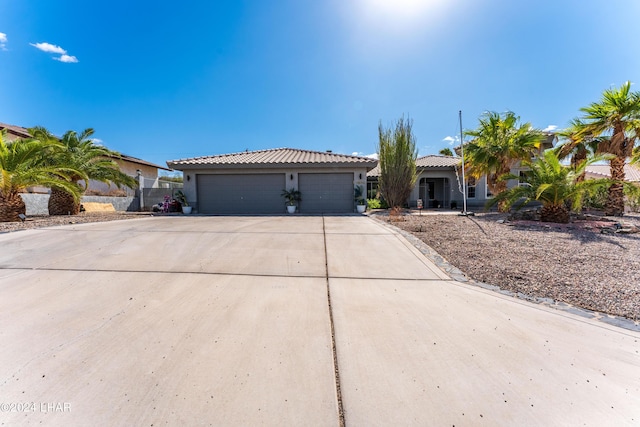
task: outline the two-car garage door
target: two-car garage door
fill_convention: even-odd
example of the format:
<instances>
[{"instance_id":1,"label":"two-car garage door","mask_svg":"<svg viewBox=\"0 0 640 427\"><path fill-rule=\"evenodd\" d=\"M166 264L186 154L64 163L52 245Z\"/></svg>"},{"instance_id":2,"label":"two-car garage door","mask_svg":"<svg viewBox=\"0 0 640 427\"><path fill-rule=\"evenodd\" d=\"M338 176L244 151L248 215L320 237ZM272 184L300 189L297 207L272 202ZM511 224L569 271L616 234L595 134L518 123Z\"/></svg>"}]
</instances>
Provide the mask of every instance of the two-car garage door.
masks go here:
<instances>
[{"instance_id":1,"label":"two-car garage door","mask_svg":"<svg viewBox=\"0 0 640 427\"><path fill-rule=\"evenodd\" d=\"M217 214L281 214L285 212L285 201L281 195L282 191L286 186L287 175L283 173L265 174L221 174L197 175L198 201L198 209L200 213ZM302 213L347 213L353 211L353 173L299 173L298 178L298 188L303 196L298 210Z\"/></svg>"}]
</instances>

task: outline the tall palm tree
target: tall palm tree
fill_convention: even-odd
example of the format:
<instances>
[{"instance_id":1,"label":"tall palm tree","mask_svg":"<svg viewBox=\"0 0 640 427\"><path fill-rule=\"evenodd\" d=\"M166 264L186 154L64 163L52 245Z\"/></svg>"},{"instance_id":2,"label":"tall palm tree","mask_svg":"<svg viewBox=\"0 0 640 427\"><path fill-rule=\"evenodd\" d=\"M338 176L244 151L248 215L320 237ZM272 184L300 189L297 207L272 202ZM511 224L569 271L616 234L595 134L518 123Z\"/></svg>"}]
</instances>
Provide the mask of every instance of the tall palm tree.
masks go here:
<instances>
[{"instance_id":1,"label":"tall palm tree","mask_svg":"<svg viewBox=\"0 0 640 427\"><path fill-rule=\"evenodd\" d=\"M82 195L88 187L89 179L107 183L113 183L120 187L124 185L132 188L136 186L134 178L123 173L113 158L119 156L118 153L94 142L91 137L94 133L94 129L88 128L79 134L74 131L67 131L59 141L66 149L51 158L52 164L63 165L69 165L83 173L81 174L72 174L69 179L77 187ZM52 186L48 205L49 215L77 215L80 210L80 203L65 187L57 186ZM40 127L29 130L36 136L51 139L52 135L44 128Z\"/></svg>"},{"instance_id":2,"label":"tall palm tree","mask_svg":"<svg viewBox=\"0 0 640 427\"><path fill-rule=\"evenodd\" d=\"M533 201L540 201L543 205L541 211L541 221L565 223L569 222L570 212L566 202L571 202L573 210L580 210L582 203L585 194L593 194L597 189L610 185L607 179L592 179L580 181L578 179L588 165L603 159L600 157L592 157L581 162L574 168L562 164L555 150L547 150L542 156L534 161L524 161L523 165L529 168L523 177L511 174L504 175L501 179L520 179L521 185L504 191L489 201L488 205L503 202L509 208L520 201L517 209Z\"/></svg>"},{"instance_id":3,"label":"tall palm tree","mask_svg":"<svg viewBox=\"0 0 640 427\"><path fill-rule=\"evenodd\" d=\"M624 194L624 187L625 173L624 168L627 158L632 156L635 143L640 133L640 92L631 92L631 82L626 82L619 88L608 89L604 91L601 100L581 109L584 114L585 131L595 136L606 136L600 142L597 149L598 153L608 153L614 156L610 161L612 183L609 189L604 213L608 215L622 216L624 212L625 199Z\"/></svg>"},{"instance_id":4,"label":"tall palm tree","mask_svg":"<svg viewBox=\"0 0 640 427\"><path fill-rule=\"evenodd\" d=\"M477 129L464 131L466 135L475 138L465 146L465 166L468 170L469 174L477 179L486 174L488 187L494 195L499 195L507 189L507 182L500 178L504 175L508 174L514 166L520 162L532 159L538 152L545 137L541 131L534 128L528 123L520 123L520 118L510 111L502 114L495 112L486 112L479 118L479 125ZM509 210L505 202L501 201L498 205L499 212L505 212Z\"/></svg>"},{"instance_id":5,"label":"tall palm tree","mask_svg":"<svg viewBox=\"0 0 640 427\"><path fill-rule=\"evenodd\" d=\"M572 169L577 170L578 166L596 153L598 144L602 141L602 138L595 138L590 134L585 131L585 125L583 121L575 117L570 123L569 127L557 133L565 142L554 149L559 159L564 159L571 154L570 162ZM577 182L585 181L586 172L584 169L581 174L577 176Z\"/></svg>"},{"instance_id":6,"label":"tall palm tree","mask_svg":"<svg viewBox=\"0 0 640 427\"><path fill-rule=\"evenodd\" d=\"M4 133L0 133L0 222L20 221L20 214L26 214L26 206L20 195L21 191L30 186L57 186L66 190L74 199L79 200L80 194L78 187L71 184L69 177L73 175L84 178L82 172L69 167L49 165L47 161L49 156L64 150L63 146L55 141L47 140L43 141L36 139L19 139L9 142L4 142Z\"/></svg>"}]
</instances>

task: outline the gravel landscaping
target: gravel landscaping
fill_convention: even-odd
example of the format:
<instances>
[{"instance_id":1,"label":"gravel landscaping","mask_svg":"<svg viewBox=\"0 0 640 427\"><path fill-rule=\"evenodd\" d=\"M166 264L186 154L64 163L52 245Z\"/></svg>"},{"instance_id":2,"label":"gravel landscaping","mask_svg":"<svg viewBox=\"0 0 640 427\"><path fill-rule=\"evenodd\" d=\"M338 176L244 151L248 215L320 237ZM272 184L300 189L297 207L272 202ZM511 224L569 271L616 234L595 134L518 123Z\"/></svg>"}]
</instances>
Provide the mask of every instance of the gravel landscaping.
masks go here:
<instances>
[{"instance_id":1,"label":"gravel landscaping","mask_svg":"<svg viewBox=\"0 0 640 427\"><path fill-rule=\"evenodd\" d=\"M640 319L640 233L622 234L640 226L640 218L637 214L618 218L590 218L563 225L519 220L510 221L505 214L485 213L467 217L455 215L402 215L391 223L413 234L473 280L497 286L502 289L536 298L549 298L586 309L636 320ZM389 222L389 217L383 214L378 218Z\"/></svg>"},{"instance_id":2,"label":"gravel landscaping","mask_svg":"<svg viewBox=\"0 0 640 427\"><path fill-rule=\"evenodd\" d=\"M20 230L62 225L86 223L130 219L149 217L150 213L124 212L93 212L91 213L83 212L79 214L71 216L58 216L38 215L28 216L24 222L0 222L0 233L7 232L11 232Z\"/></svg>"}]
</instances>

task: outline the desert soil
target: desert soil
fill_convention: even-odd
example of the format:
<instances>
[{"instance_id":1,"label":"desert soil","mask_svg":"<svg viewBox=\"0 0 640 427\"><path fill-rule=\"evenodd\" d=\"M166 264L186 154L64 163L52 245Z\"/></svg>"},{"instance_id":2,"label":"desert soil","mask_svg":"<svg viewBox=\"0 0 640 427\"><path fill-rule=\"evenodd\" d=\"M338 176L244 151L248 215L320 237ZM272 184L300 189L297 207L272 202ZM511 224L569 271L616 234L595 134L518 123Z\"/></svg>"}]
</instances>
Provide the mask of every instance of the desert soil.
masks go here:
<instances>
[{"instance_id":1,"label":"desert soil","mask_svg":"<svg viewBox=\"0 0 640 427\"><path fill-rule=\"evenodd\" d=\"M610 232L615 223L598 220L576 221L567 225L526 221L509 221L507 215L495 213L487 213L469 217L454 215L402 215L399 221L391 221L394 225L413 234L472 279L532 297L549 298L583 308L636 320L640 319L640 234L614 234ZM621 221L624 227L634 225L640 227L640 218L637 214L618 218L601 218L605 220Z\"/></svg>"}]
</instances>

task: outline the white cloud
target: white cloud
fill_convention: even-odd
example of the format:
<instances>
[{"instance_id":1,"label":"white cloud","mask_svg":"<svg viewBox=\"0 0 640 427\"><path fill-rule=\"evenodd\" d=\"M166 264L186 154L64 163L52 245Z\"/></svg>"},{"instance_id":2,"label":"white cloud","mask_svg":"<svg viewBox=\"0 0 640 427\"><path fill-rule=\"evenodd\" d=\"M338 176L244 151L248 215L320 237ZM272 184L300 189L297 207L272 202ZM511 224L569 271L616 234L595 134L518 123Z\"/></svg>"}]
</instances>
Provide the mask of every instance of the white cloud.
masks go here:
<instances>
[{"instance_id":1,"label":"white cloud","mask_svg":"<svg viewBox=\"0 0 640 427\"><path fill-rule=\"evenodd\" d=\"M59 46L50 44L51 43L42 42L44 43L30 43L31 46L33 46L42 51L50 53L54 53L63 55L67 53L67 51Z\"/></svg>"},{"instance_id":2,"label":"white cloud","mask_svg":"<svg viewBox=\"0 0 640 427\"><path fill-rule=\"evenodd\" d=\"M8 39L6 34L0 32L0 50L6 51L7 50L6 45L7 42L8 44Z\"/></svg>"},{"instance_id":3,"label":"white cloud","mask_svg":"<svg viewBox=\"0 0 640 427\"><path fill-rule=\"evenodd\" d=\"M103 142L104 141L98 138L92 138L91 141L97 144L102 144Z\"/></svg>"},{"instance_id":4,"label":"white cloud","mask_svg":"<svg viewBox=\"0 0 640 427\"><path fill-rule=\"evenodd\" d=\"M68 55L66 50L59 46L51 44L46 42L40 43L30 43L30 45L35 47L41 51L49 53L60 54L60 57L53 57L54 60L65 63L76 63L80 61L74 56Z\"/></svg>"},{"instance_id":5,"label":"white cloud","mask_svg":"<svg viewBox=\"0 0 640 427\"><path fill-rule=\"evenodd\" d=\"M54 57L53 59L61 62L68 63L75 63L79 62L77 58L75 56L71 56L64 54L59 57Z\"/></svg>"},{"instance_id":6,"label":"white cloud","mask_svg":"<svg viewBox=\"0 0 640 427\"><path fill-rule=\"evenodd\" d=\"M356 156L369 158L378 159L378 154L376 153L370 154L366 154L363 152L352 152L351 155Z\"/></svg>"},{"instance_id":7,"label":"white cloud","mask_svg":"<svg viewBox=\"0 0 640 427\"><path fill-rule=\"evenodd\" d=\"M460 144L459 143L460 139L459 136L451 137L453 136L447 136L441 140L444 142L446 142L450 145Z\"/></svg>"},{"instance_id":8,"label":"white cloud","mask_svg":"<svg viewBox=\"0 0 640 427\"><path fill-rule=\"evenodd\" d=\"M544 130L543 128L543 132L552 132L558 128L558 126L556 125L548 125Z\"/></svg>"}]
</instances>

